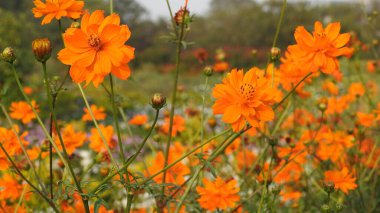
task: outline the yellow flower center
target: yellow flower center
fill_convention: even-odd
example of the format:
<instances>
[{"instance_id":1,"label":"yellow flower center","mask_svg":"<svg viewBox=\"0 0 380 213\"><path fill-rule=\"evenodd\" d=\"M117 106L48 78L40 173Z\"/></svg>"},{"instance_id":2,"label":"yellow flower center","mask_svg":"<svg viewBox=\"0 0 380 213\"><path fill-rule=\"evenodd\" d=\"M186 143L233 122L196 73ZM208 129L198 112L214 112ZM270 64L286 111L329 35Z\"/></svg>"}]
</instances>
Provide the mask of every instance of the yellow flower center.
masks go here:
<instances>
[{"instance_id":1,"label":"yellow flower center","mask_svg":"<svg viewBox=\"0 0 380 213\"><path fill-rule=\"evenodd\" d=\"M101 46L101 41L98 35L94 34L91 34L88 40L88 44L97 51L100 50Z\"/></svg>"},{"instance_id":2,"label":"yellow flower center","mask_svg":"<svg viewBox=\"0 0 380 213\"><path fill-rule=\"evenodd\" d=\"M243 96L247 99L248 99L252 98L255 92L255 88L250 84L244 83L244 84L240 86L240 91Z\"/></svg>"}]
</instances>

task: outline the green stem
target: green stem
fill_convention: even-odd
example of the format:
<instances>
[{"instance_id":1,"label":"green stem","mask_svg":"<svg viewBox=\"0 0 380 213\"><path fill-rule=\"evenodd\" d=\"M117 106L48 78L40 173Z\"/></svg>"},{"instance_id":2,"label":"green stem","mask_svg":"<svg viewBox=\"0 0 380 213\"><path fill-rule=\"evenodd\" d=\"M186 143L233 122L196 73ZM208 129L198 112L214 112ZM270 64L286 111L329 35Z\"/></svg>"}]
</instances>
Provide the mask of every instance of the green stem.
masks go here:
<instances>
[{"instance_id":1,"label":"green stem","mask_svg":"<svg viewBox=\"0 0 380 213\"><path fill-rule=\"evenodd\" d=\"M56 206L54 202L48 197L42 193L39 189L24 176L15 164L9 155L4 148L2 143L0 143L0 147L5 154L7 158L15 169L16 171L24 181L26 181L39 195L52 207L55 212L59 212L59 211Z\"/></svg>"},{"instance_id":2,"label":"green stem","mask_svg":"<svg viewBox=\"0 0 380 213\"><path fill-rule=\"evenodd\" d=\"M207 75L206 77L203 90L202 97L202 102L201 117L201 121L200 134L201 140L199 141L203 142L204 136L204 118L205 104L206 92L208 85L208 81L209 77ZM201 148L201 152L203 151Z\"/></svg>"},{"instance_id":3,"label":"green stem","mask_svg":"<svg viewBox=\"0 0 380 213\"><path fill-rule=\"evenodd\" d=\"M286 95L280 102L273 107L273 110L276 110L287 98L295 92L298 86L310 76L314 73L311 72L309 73L302 78Z\"/></svg>"},{"instance_id":4,"label":"green stem","mask_svg":"<svg viewBox=\"0 0 380 213\"><path fill-rule=\"evenodd\" d=\"M186 158L192 154L205 145L209 143L213 140L229 132L231 130L229 129L219 134L212 137L189 152L185 154L178 159L172 163L168 165L159 171L152 175L148 178L141 182L139 185L143 185L150 181L154 178L162 173L168 169L169 169L175 165L179 162ZM120 171L115 172L108 176L104 179L103 180L95 189L90 192L94 195L99 188L99 187L103 185L110 180L127 166L127 165L128 164L124 165L118 170Z\"/></svg>"},{"instance_id":5,"label":"green stem","mask_svg":"<svg viewBox=\"0 0 380 213\"><path fill-rule=\"evenodd\" d=\"M90 115L101 139L103 142L109 155L111 160L115 167L119 170L119 166L118 165L114 159L111 151L109 146L108 145L107 141L100 128L96 119L95 118L91 108L89 104L86 96L81 85L78 82L77 86L78 86L81 93L83 99ZM122 179L122 174L121 177Z\"/></svg>"},{"instance_id":6,"label":"green stem","mask_svg":"<svg viewBox=\"0 0 380 213\"><path fill-rule=\"evenodd\" d=\"M90 212L88 201L88 199L83 196L83 191L81 187L81 185L76 176L71 164L69 160L69 156L66 150L65 146L58 124L54 110L56 95L53 95L50 88L49 84L49 80L47 74L46 62L41 63L43 67L43 71L45 82L45 86L47 94L48 100L48 104L50 109L52 122L50 127L51 127L49 135L52 139L52 125L54 124L56 132L58 136L62 149L64 158L65 158L67 165L67 166L76 186L78 190L81 195L82 201L83 202L86 213ZM52 150L51 148L50 163L50 169L51 193L53 193L53 183L52 185L53 180L52 171ZM57 150L56 148L57 153L59 152L58 148ZM51 195L53 198L53 194Z\"/></svg>"},{"instance_id":7,"label":"green stem","mask_svg":"<svg viewBox=\"0 0 380 213\"><path fill-rule=\"evenodd\" d=\"M180 64L180 57L182 49L181 47L184 34L184 31L185 21L183 21L181 25L181 30L178 39L176 54L176 70L174 79L173 92L172 100L171 105L170 118L169 125L168 138L166 146L165 155L164 167L168 166L169 153L172 137L173 122L174 116L176 99L178 83ZM163 184L161 191L161 192L162 197L165 193L166 172L166 169L163 174L162 184ZM185 16L186 12L184 12L183 15L182 20L186 20L185 19ZM186 5L184 9L185 11L187 10Z\"/></svg>"},{"instance_id":8,"label":"green stem","mask_svg":"<svg viewBox=\"0 0 380 213\"><path fill-rule=\"evenodd\" d=\"M111 93L112 111L113 112L114 124L115 124L118 141L118 143L120 151L120 156L124 165L125 162L125 158L123 144L121 138L121 134L118 119L118 114L116 110L115 95L114 90L113 79L111 73L109 76L110 81ZM127 176L127 171L126 174Z\"/></svg>"},{"instance_id":9,"label":"green stem","mask_svg":"<svg viewBox=\"0 0 380 213\"><path fill-rule=\"evenodd\" d=\"M156 110L156 113L155 118L149 131L147 135L146 135L137 151L130 159L126 161L124 165L119 169L119 171L114 173L110 175L101 182L91 193L95 194L99 187L104 184L119 172L123 170L125 170L127 171L129 166L131 165L140 153L147 141L151 134L154 129L158 119L159 111L160 110Z\"/></svg>"},{"instance_id":10,"label":"green stem","mask_svg":"<svg viewBox=\"0 0 380 213\"><path fill-rule=\"evenodd\" d=\"M22 193L20 197L16 207L14 211L14 213L17 213L19 208L20 207L22 203L27 189L27 185L26 184L23 188Z\"/></svg>"}]
</instances>

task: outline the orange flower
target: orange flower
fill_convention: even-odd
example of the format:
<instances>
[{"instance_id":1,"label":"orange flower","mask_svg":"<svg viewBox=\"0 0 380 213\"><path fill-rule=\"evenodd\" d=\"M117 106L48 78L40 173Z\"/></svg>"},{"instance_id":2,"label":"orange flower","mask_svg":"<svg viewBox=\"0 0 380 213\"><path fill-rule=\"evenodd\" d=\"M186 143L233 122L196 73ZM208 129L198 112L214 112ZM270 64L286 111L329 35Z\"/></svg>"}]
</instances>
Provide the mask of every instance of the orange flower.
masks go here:
<instances>
[{"instance_id":1,"label":"orange flower","mask_svg":"<svg viewBox=\"0 0 380 213\"><path fill-rule=\"evenodd\" d=\"M103 141L98 132L97 128L92 128L91 131L91 136L89 137L90 145L89 145L91 149L92 149L96 152L105 152L106 150L106 148ZM107 126L105 127L104 125L100 124L99 127L107 143L110 148L111 149L115 147L116 147L116 141L112 138L114 133L114 130L112 126Z\"/></svg>"},{"instance_id":2,"label":"orange flower","mask_svg":"<svg viewBox=\"0 0 380 213\"><path fill-rule=\"evenodd\" d=\"M36 6L32 10L34 17L39 18L43 16L45 16L41 23L42 25L47 24L51 22L53 18L59 20L63 17L67 17L69 18L76 19L80 18L80 17L82 13L82 9L84 5L84 1L68 0L46 0L46 4L40 0L34 0L34 5Z\"/></svg>"},{"instance_id":3,"label":"orange flower","mask_svg":"<svg viewBox=\"0 0 380 213\"><path fill-rule=\"evenodd\" d=\"M9 199L13 201L17 201L17 200L21 195L23 187L23 185L19 183L15 177L13 177L9 174L5 173L1 179L0 177L0 200L4 200Z\"/></svg>"},{"instance_id":4,"label":"orange flower","mask_svg":"<svg viewBox=\"0 0 380 213\"><path fill-rule=\"evenodd\" d=\"M134 125L141 125L145 124L148 120L148 116L147 115L139 114L137 115L135 115L129 122L129 124Z\"/></svg>"},{"instance_id":5,"label":"orange flower","mask_svg":"<svg viewBox=\"0 0 380 213\"><path fill-rule=\"evenodd\" d=\"M338 95L339 93L339 88L332 82L327 80L327 81L324 82L322 86L322 89L327 91L332 95Z\"/></svg>"},{"instance_id":6,"label":"orange flower","mask_svg":"<svg viewBox=\"0 0 380 213\"><path fill-rule=\"evenodd\" d=\"M233 142L233 143L228 146L225 150L225 152L227 155L232 153L236 151L240 146L241 140L240 136L239 138L236 138Z\"/></svg>"},{"instance_id":7,"label":"orange flower","mask_svg":"<svg viewBox=\"0 0 380 213\"><path fill-rule=\"evenodd\" d=\"M171 183L179 185L183 184L185 182L185 178L184 177L190 173L190 169L184 164L180 162L174 165L174 166L167 170L166 177L166 183ZM152 164L148 169L146 176L152 175L160 171L164 167L165 159L164 155L162 152L158 152ZM162 183L163 178L163 174L162 173L153 178L158 183ZM168 162L169 164L174 162L178 158L174 158L173 155L169 155L169 159Z\"/></svg>"},{"instance_id":8,"label":"orange flower","mask_svg":"<svg viewBox=\"0 0 380 213\"><path fill-rule=\"evenodd\" d=\"M1 127L0 128L0 141L3 145L5 149L11 157L22 153L22 150L19 143L16 135L12 129L8 129ZM1 149L0 152L0 170L4 170L8 168L10 164L5 154ZM23 132L19 137L23 145L25 146L29 143L25 140L25 138L28 134L27 132ZM15 127L18 132L18 128L16 125Z\"/></svg>"},{"instance_id":9,"label":"orange flower","mask_svg":"<svg viewBox=\"0 0 380 213\"><path fill-rule=\"evenodd\" d=\"M176 134L185 130L185 119L183 118L179 115L175 115L173 119L172 132L172 136L175 136L178 135ZM169 134L169 131L170 119L168 116L166 119L165 117L165 122L162 126L162 130L165 134Z\"/></svg>"},{"instance_id":10,"label":"orange flower","mask_svg":"<svg viewBox=\"0 0 380 213\"><path fill-rule=\"evenodd\" d=\"M294 36L298 47L299 45L299 50L297 53L301 58L312 65L316 69L308 71L315 71L320 70L327 74L331 74L339 70L339 63L337 59L338 56L343 56L350 57L354 50L353 48L343 47L348 43L350 39L350 34L348 33L340 34L341 27L339 22L329 23L324 30L322 23L317 20L314 25L314 31L312 36L303 26L297 27Z\"/></svg>"},{"instance_id":11,"label":"orange flower","mask_svg":"<svg viewBox=\"0 0 380 213\"><path fill-rule=\"evenodd\" d=\"M74 132L74 129L72 125L66 125L62 130L61 132L62 138L63 141L68 155L72 155L76 149L77 148L82 146L86 139L86 134L81 132ZM62 147L58 137L55 133L55 135L54 140L59 150L62 151Z\"/></svg>"},{"instance_id":12,"label":"orange flower","mask_svg":"<svg viewBox=\"0 0 380 213\"><path fill-rule=\"evenodd\" d=\"M323 160L327 160L329 159L333 162L337 162L339 159L343 161L343 157L345 156L346 152L345 150L350 148L354 145L353 143L354 137L351 135L346 134L346 132L342 131L333 132L328 128L324 128L320 130L320 140L318 141L319 145L316 153L319 158Z\"/></svg>"},{"instance_id":13,"label":"orange flower","mask_svg":"<svg viewBox=\"0 0 380 213\"><path fill-rule=\"evenodd\" d=\"M373 114L369 114L361 112L357 112L357 115L359 124L365 127L370 127L374 125L375 117L375 115Z\"/></svg>"},{"instance_id":14,"label":"orange flower","mask_svg":"<svg viewBox=\"0 0 380 213\"><path fill-rule=\"evenodd\" d=\"M229 69L229 64L227 62L223 62L223 61L221 62L216 62L213 67L214 72L224 72Z\"/></svg>"},{"instance_id":15,"label":"orange flower","mask_svg":"<svg viewBox=\"0 0 380 213\"><path fill-rule=\"evenodd\" d=\"M369 73L374 73L376 71L377 65L376 61L372 60L368 60L366 64L367 69Z\"/></svg>"},{"instance_id":16,"label":"orange flower","mask_svg":"<svg viewBox=\"0 0 380 213\"><path fill-rule=\"evenodd\" d=\"M296 190L289 186L285 186L281 191L280 194L283 202L292 201L297 202L302 196L302 192Z\"/></svg>"},{"instance_id":17,"label":"orange flower","mask_svg":"<svg viewBox=\"0 0 380 213\"><path fill-rule=\"evenodd\" d=\"M237 165L239 169L249 169L254 163L257 159L256 155L250 150L248 149L243 149L243 150L238 152L236 156Z\"/></svg>"},{"instance_id":18,"label":"orange flower","mask_svg":"<svg viewBox=\"0 0 380 213\"><path fill-rule=\"evenodd\" d=\"M25 93L25 94L29 95L33 93L33 89L31 87L25 86L23 89Z\"/></svg>"},{"instance_id":19,"label":"orange flower","mask_svg":"<svg viewBox=\"0 0 380 213\"><path fill-rule=\"evenodd\" d=\"M131 34L127 25L120 25L120 17L116 14L104 17L103 11L95 10L91 15L87 13L82 17L81 28L69 28L64 34L64 39L66 47L58 53L58 57L61 62L67 65L71 65L70 74L73 80L78 83L86 81L86 85L92 82L96 87L103 82L105 76L111 73L117 77L124 80L130 76L130 69L128 64L134 57L134 48L125 45L125 42L129 39Z\"/></svg>"},{"instance_id":20,"label":"orange flower","mask_svg":"<svg viewBox=\"0 0 380 213\"><path fill-rule=\"evenodd\" d=\"M354 101L355 99L364 95L365 91L365 89L362 83L358 82L354 83L352 83L349 88L348 95L348 96L350 99L350 101Z\"/></svg>"},{"instance_id":21,"label":"orange flower","mask_svg":"<svg viewBox=\"0 0 380 213\"><path fill-rule=\"evenodd\" d=\"M18 101L20 102L12 102L11 104L10 111L10 116L14 119L20 120L25 124L26 124L32 121L36 117L32 110L32 109L28 103L23 101ZM31 103L34 109L36 109L38 113L38 108L38 107L35 101L33 100L32 99Z\"/></svg>"},{"instance_id":22,"label":"orange flower","mask_svg":"<svg viewBox=\"0 0 380 213\"><path fill-rule=\"evenodd\" d=\"M105 109L102 107L98 107L95 105L91 105L90 107L93 114L96 120L104 120L106 118ZM90 114L88 109L87 108L83 108L83 109L85 113L82 117L82 120L85 121L92 121L92 118Z\"/></svg>"},{"instance_id":23,"label":"orange flower","mask_svg":"<svg viewBox=\"0 0 380 213\"><path fill-rule=\"evenodd\" d=\"M240 189L237 185L237 181L233 179L229 181L224 181L221 177L217 177L213 183L205 178L203 180L204 187L198 186L196 189L200 196L198 200L202 208L212 211L219 209L222 210L226 210L235 206L240 199L238 193Z\"/></svg>"},{"instance_id":24,"label":"orange flower","mask_svg":"<svg viewBox=\"0 0 380 213\"><path fill-rule=\"evenodd\" d=\"M348 191L351 190L355 189L357 186L357 184L355 182L356 179L353 174L349 174L349 171L347 167L344 167L342 170L338 171L337 170L333 171L327 171L324 173L325 177L324 181L327 182L333 182L335 186L335 188L340 190L346 194L348 194Z\"/></svg>"},{"instance_id":25,"label":"orange flower","mask_svg":"<svg viewBox=\"0 0 380 213\"><path fill-rule=\"evenodd\" d=\"M270 106L275 102L276 96L276 89L272 88L269 81L264 78L258 78L255 69L250 70L244 74L242 70L233 69L223 80L222 84L217 84L213 90L213 96L217 99L213 107L213 114L223 114L222 120L232 125L232 129L236 132L243 129L247 122L253 127L259 127L260 121L270 121L274 119L274 112Z\"/></svg>"}]
</instances>

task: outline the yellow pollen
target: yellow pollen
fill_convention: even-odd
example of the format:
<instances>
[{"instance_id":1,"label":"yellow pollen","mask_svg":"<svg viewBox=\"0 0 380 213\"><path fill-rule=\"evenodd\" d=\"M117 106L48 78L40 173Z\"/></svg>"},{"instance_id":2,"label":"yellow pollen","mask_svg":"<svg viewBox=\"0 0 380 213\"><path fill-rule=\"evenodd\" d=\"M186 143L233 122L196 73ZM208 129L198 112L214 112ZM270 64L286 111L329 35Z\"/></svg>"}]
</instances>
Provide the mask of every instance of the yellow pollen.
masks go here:
<instances>
[{"instance_id":1,"label":"yellow pollen","mask_svg":"<svg viewBox=\"0 0 380 213\"><path fill-rule=\"evenodd\" d=\"M240 90L241 94L247 99L252 98L255 92L255 88L250 84L244 83L245 84L241 85Z\"/></svg>"},{"instance_id":2,"label":"yellow pollen","mask_svg":"<svg viewBox=\"0 0 380 213\"><path fill-rule=\"evenodd\" d=\"M101 45L101 41L98 35L94 34L91 34L88 40L88 44L93 48L98 51L99 49L100 51Z\"/></svg>"}]
</instances>

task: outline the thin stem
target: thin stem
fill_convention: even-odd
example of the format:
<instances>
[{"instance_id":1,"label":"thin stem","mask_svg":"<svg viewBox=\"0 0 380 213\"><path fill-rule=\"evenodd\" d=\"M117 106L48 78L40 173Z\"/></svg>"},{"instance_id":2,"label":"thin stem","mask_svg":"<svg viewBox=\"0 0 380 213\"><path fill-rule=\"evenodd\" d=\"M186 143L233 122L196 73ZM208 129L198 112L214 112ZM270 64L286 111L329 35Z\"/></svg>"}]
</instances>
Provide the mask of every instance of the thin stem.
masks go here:
<instances>
[{"instance_id":1,"label":"thin stem","mask_svg":"<svg viewBox=\"0 0 380 213\"><path fill-rule=\"evenodd\" d=\"M219 134L214 136L207 140L203 143L193 149L189 152L185 154L172 163L168 165L161 170L152 175L148 178L141 182L139 185L143 185L162 173L166 170L169 169L175 165L179 162L186 158L192 154L205 145L209 143L213 140L231 131L230 130L230 129L227 130ZM111 179L116 175L118 174L118 172L123 170L127 165L128 164L124 165L118 170L120 171L115 172L108 176L99 184L98 185L95 189L90 192L93 194L99 189L100 185L101 186L107 182Z\"/></svg>"},{"instance_id":2,"label":"thin stem","mask_svg":"<svg viewBox=\"0 0 380 213\"><path fill-rule=\"evenodd\" d=\"M28 185L25 185L23 188L22 192L16 207L14 211L14 213L17 213L19 208L21 205L23 201L26 191L28 187Z\"/></svg>"},{"instance_id":3,"label":"thin stem","mask_svg":"<svg viewBox=\"0 0 380 213\"><path fill-rule=\"evenodd\" d=\"M39 195L52 207L55 212L59 212L59 211L56 206L54 202L48 197L42 193L39 189L24 176L15 164L9 155L4 148L2 143L0 143L0 147L5 154L7 158L15 169L16 171L24 181L26 181Z\"/></svg>"},{"instance_id":4,"label":"thin stem","mask_svg":"<svg viewBox=\"0 0 380 213\"><path fill-rule=\"evenodd\" d=\"M107 141L104 136L98 124L98 123L95 118L91 108L89 104L86 96L81 85L78 82L77 86L78 86L84 101L90 115L96 128L97 128L98 134L100 135L101 139L103 142L109 155L110 155L110 158L115 167L119 170L119 166L118 165L114 159L111 151L108 145Z\"/></svg>"},{"instance_id":5,"label":"thin stem","mask_svg":"<svg viewBox=\"0 0 380 213\"><path fill-rule=\"evenodd\" d=\"M134 155L118 170L121 171L125 169L127 171L129 166L131 165L140 153L147 141L151 134L154 129L158 119L159 111L160 110L156 110L156 113L155 118L150 129L148 133L143 140L140 146ZM117 172L109 176L102 181L91 193L95 193L98 189L98 188L109 180L115 175L117 174Z\"/></svg>"},{"instance_id":6,"label":"thin stem","mask_svg":"<svg viewBox=\"0 0 380 213\"><path fill-rule=\"evenodd\" d=\"M204 136L204 117L205 105L206 91L208 86L208 82L209 76L206 76L206 77L203 90L202 95L202 104L201 115L201 119L200 136L201 140L199 141L203 142ZM203 151L201 148L201 152Z\"/></svg>"},{"instance_id":7,"label":"thin stem","mask_svg":"<svg viewBox=\"0 0 380 213\"><path fill-rule=\"evenodd\" d=\"M55 102L56 96L53 95L50 88L49 84L49 80L47 74L46 62L42 63L43 68L43 72L45 81L45 85L48 98L48 103L50 110L51 114L51 118L53 122L50 127L51 127L49 136L52 138L52 125L54 124L56 132L58 136L62 149L64 157L67 163L67 166L72 177L77 188L77 189L81 195L82 201L83 202L86 213L90 212L88 201L83 195L83 191L81 187L81 185L76 176L69 160L69 156L66 150L63 140L54 111ZM51 183L52 183L53 179L52 172L52 153L51 155L50 164L51 168L50 179ZM51 194L53 191L53 185L51 184ZM55 151L59 152L59 149Z\"/></svg>"},{"instance_id":8,"label":"thin stem","mask_svg":"<svg viewBox=\"0 0 380 213\"><path fill-rule=\"evenodd\" d=\"M26 150L20 138L18 131L16 130L13 122L6 110L4 106L1 104L0 104L3 114L4 114L9 125L11 126L12 130L16 136L17 140L18 141L23 152L26 157L27 161L31 168L36 179L39 183L43 192L46 194L48 194L47 193L46 189L40 177L37 173L33 163L32 163Z\"/></svg>"},{"instance_id":9,"label":"thin stem","mask_svg":"<svg viewBox=\"0 0 380 213\"><path fill-rule=\"evenodd\" d=\"M273 110L276 110L287 98L295 92L298 86L310 76L314 73L311 72L309 73L302 78L286 95L280 102L273 107Z\"/></svg>"},{"instance_id":10,"label":"thin stem","mask_svg":"<svg viewBox=\"0 0 380 213\"><path fill-rule=\"evenodd\" d=\"M116 110L115 95L114 90L113 79L111 73L109 76L110 81L111 93L112 111L113 112L114 124L115 124L118 141L118 143L120 151L120 156L124 165L125 162L125 157L124 153L123 144L121 138L121 134L118 119L118 114Z\"/></svg>"},{"instance_id":11,"label":"thin stem","mask_svg":"<svg viewBox=\"0 0 380 213\"><path fill-rule=\"evenodd\" d=\"M174 116L176 99L178 83L179 74L180 66L180 57L182 49L181 47L184 34L185 18L186 12L183 13L183 14L180 34L178 38L177 44L176 57L176 70L174 79L173 92L172 100L171 105L170 118L169 125L168 138L166 146L165 155L164 167L168 166L169 153L172 137L172 133ZM163 184L161 191L161 192L162 197L165 193L166 172L166 169L163 174L162 184ZM186 5L184 9L185 11L187 10Z\"/></svg>"}]
</instances>

